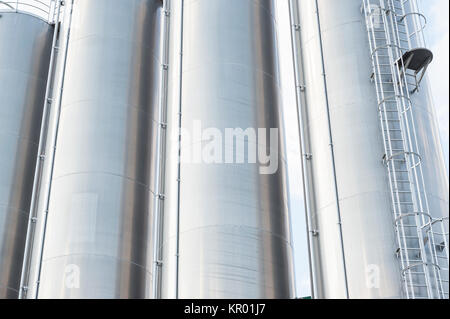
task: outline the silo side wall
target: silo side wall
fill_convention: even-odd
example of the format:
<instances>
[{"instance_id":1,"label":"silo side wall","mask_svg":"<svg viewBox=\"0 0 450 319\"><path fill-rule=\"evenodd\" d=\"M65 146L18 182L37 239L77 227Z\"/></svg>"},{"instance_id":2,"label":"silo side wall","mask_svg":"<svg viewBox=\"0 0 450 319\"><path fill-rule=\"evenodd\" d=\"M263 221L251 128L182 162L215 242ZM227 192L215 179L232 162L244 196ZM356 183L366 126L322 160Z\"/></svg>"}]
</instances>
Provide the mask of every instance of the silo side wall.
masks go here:
<instances>
[{"instance_id":1,"label":"silo side wall","mask_svg":"<svg viewBox=\"0 0 450 319\"><path fill-rule=\"evenodd\" d=\"M184 2L183 45L181 49L179 34L173 36L171 42L171 84L168 115L169 135L175 136L181 124L183 131L192 135L181 135L181 165L177 165L177 153L178 139L170 137L168 145L169 154L167 168L163 256L162 297L168 298L290 298L294 296L292 252L289 215L284 132L278 62L278 41L273 0L188 0ZM200 122L202 129L213 128L224 136L219 145L224 153L228 150L240 151L225 139L225 129L230 128L278 129L278 145L270 145L278 160L278 169L271 175L261 175L259 163L220 163L226 156L217 156L215 163L208 163L204 158L198 161L195 157L199 148L204 149L210 141L207 137L195 136L196 127ZM261 140L241 139L246 147L261 146ZM181 6L174 1L172 17L179 19ZM180 73L180 50L184 51ZM172 30L180 30L179 26L172 25ZM178 121L181 104L181 123Z\"/></svg>"},{"instance_id":2,"label":"silo side wall","mask_svg":"<svg viewBox=\"0 0 450 319\"><path fill-rule=\"evenodd\" d=\"M77 0L74 5L57 143L47 228L44 246L39 298L149 298L151 293L153 252L152 229L157 129L158 123L160 72L160 34L161 0Z\"/></svg>"},{"instance_id":3,"label":"silo side wall","mask_svg":"<svg viewBox=\"0 0 450 319\"><path fill-rule=\"evenodd\" d=\"M20 280L30 206L42 115L50 56L53 28L45 22L31 15L12 13L0 13L0 298L17 298L19 293Z\"/></svg>"}]
</instances>

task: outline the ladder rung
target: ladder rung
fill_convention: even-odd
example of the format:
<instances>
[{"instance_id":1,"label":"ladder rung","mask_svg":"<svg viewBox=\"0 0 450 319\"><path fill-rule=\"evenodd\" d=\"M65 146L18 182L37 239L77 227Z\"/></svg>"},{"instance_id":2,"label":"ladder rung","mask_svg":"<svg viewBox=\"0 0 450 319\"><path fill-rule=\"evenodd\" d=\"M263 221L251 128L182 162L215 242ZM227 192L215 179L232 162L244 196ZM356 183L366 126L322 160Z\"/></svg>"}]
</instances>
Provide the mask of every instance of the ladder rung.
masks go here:
<instances>
[{"instance_id":1,"label":"ladder rung","mask_svg":"<svg viewBox=\"0 0 450 319\"><path fill-rule=\"evenodd\" d=\"M408 274L415 275L424 275L424 273L422 272L408 272Z\"/></svg>"},{"instance_id":2,"label":"ladder rung","mask_svg":"<svg viewBox=\"0 0 450 319\"><path fill-rule=\"evenodd\" d=\"M408 287L415 288L426 288L429 286L425 285L408 285Z\"/></svg>"}]
</instances>

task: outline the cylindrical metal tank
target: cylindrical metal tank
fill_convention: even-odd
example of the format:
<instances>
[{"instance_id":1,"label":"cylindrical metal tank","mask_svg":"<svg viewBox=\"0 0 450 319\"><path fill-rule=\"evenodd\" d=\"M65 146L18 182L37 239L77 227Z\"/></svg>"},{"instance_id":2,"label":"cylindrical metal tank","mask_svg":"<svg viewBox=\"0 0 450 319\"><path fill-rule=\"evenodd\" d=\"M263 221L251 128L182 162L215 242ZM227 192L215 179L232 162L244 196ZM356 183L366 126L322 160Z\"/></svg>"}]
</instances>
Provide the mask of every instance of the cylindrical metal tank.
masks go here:
<instances>
[{"instance_id":1,"label":"cylindrical metal tank","mask_svg":"<svg viewBox=\"0 0 450 319\"><path fill-rule=\"evenodd\" d=\"M371 80L372 66L365 19L361 11L362 0L301 0L297 2L299 8L302 58L306 101L304 106L303 125L311 156L307 168L311 179L307 184L310 188L311 226L314 233L311 244L314 250L316 298L402 298L401 266L396 255L397 249L387 173L383 161L384 151L375 86ZM421 92L413 99L422 99L415 110L419 143L423 156L424 176L430 204L430 213L435 217L448 216L448 188L432 105L426 96L427 86L423 81Z\"/></svg>"},{"instance_id":2,"label":"cylindrical metal tank","mask_svg":"<svg viewBox=\"0 0 450 319\"><path fill-rule=\"evenodd\" d=\"M47 225L46 229L38 298L149 298L151 293L153 254L152 227L156 152L155 142L158 125L160 73L161 68L160 41L161 0L76 0L74 4L63 90Z\"/></svg>"},{"instance_id":3,"label":"cylindrical metal tank","mask_svg":"<svg viewBox=\"0 0 450 319\"><path fill-rule=\"evenodd\" d=\"M168 142L167 146L162 274L162 298L290 298L294 296L293 267L288 198L282 99L280 85L277 27L273 0L186 0L173 2L171 14L173 20L170 54L170 78L168 110ZM225 163L219 154L212 163L198 157L198 150L208 146L209 137L195 134L209 128L225 137L226 129L267 128L267 140L270 128L278 129L278 146L271 144L271 149L278 161L278 169L272 174L261 174L259 163L253 164L246 155L244 163ZM236 145L240 142L249 149L266 143L261 140L241 136L230 142L223 138L219 147L224 153L231 149L239 155L243 155ZM179 145L182 161L178 162ZM180 128L185 133L178 138Z\"/></svg>"},{"instance_id":4,"label":"cylindrical metal tank","mask_svg":"<svg viewBox=\"0 0 450 319\"><path fill-rule=\"evenodd\" d=\"M18 298L22 264L33 184L35 166L38 149L39 137L51 48L53 27L39 18L26 14L7 12L0 12L0 298Z\"/></svg>"}]
</instances>

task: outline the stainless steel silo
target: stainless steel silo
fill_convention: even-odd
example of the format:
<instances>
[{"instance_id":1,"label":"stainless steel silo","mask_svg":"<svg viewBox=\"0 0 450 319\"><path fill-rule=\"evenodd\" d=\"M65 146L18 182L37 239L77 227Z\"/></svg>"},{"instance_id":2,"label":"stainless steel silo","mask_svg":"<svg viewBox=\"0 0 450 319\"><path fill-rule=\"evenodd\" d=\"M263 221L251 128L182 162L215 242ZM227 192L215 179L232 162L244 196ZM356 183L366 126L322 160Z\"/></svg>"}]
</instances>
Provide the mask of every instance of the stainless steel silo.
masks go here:
<instances>
[{"instance_id":1,"label":"stainless steel silo","mask_svg":"<svg viewBox=\"0 0 450 319\"><path fill-rule=\"evenodd\" d=\"M170 47L170 78L168 110L168 135L166 167L164 226L162 250L162 298L290 298L294 296L292 252L289 215L282 99L280 84L277 27L275 17L274 0L186 0L172 2L171 16L172 20ZM194 158L197 150L208 144L208 137L194 137L197 123L204 129L213 128L219 134L225 134L226 128L268 128L278 129L278 148L273 145L279 165L275 173L266 175L260 174L259 165L248 160L243 163L225 163L218 159L212 163ZM236 144L223 141L222 150L232 149L242 156L236 145L240 142L248 148L260 143L249 136L236 138ZM179 151L182 161L178 161Z\"/></svg>"},{"instance_id":2,"label":"stainless steel silo","mask_svg":"<svg viewBox=\"0 0 450 319\"><path fill-rule=\"evenodd\" d=\"M52 40L53 27L40 18L25 13L5 12L0 12L0 298L18 298L21 272L33 186L34 173L38 150L40 128L45 95Z\"/></svg>"},{"instance_id":3,"label":"stainless steel silo","mask_svg":"<svg viewBox=\"0 0 450 319\"><path fill-rule=\"evenodd\" d=\"M62 87L61 109L52 177L48 213L48 219L45 231L38 298L148 298L151 294L153 258L152 235L154 192L157 130L159 126L159 92L161 67L160 46L161 1L157 0L75 0L73 8L73 13Z\"/></svg>"},{"instance_id":4,"label":"stainless steel silo","mask_svg":"<svg viewBox=\"0 0 450 319\"><path fill-rule=\"evenodd\" d=\"M392 100L406 100L405 96L393 91L399 84L383 76L399 67L385 61L376 66L371 59L380 52L386 56L395 45L388 43L377 48L369 46L368 25L373 16L368 19L364 16L363 0L296 0L291 2L293 39L297 48L296 57L298 95L302 113L304 169L309 197L308 202L310 241L314 274L314 288L317 298L407 298L403 284L405 273L417 273L419 268L437 268L421 254L422 248L411 244L416 238L424 244L432 238L427 235L417 235L417 225L408 224L403 227L416 227L406 234L399 234L397 225L406 221L413 223L418 217L431 215L435 221L448 216L448 187L432 104L429 99L426 80L422 82L420 92L414 92L411 99L416 119L398 120L413 108L397 109L393 103L384 112L392 116L381 116L381 109ZM370 8L401 24L406 24L410 17L418 15L417 8L400 13L396 11L414 1L372 1L375 5ZM414 196L424 198L427 192L429 207L426 211L412 210L410 188L417 187L409 174L420 165L423 169L424 187ZM420 157L422 162L399 174L395 187L390 188L391 176L386 171L392 161L404 162L405 158ZM412 150L403 145L402 125L414 123L417 129L417 149ZM408 254L418 259L415 264L405 267L400 259L404 254L398 240L409 243ZM387 155L384 146L394 140L392 148L400 148L394 156ZM418 284L410 289L422 294L426 283L416 279ZM391 32L381 30L374 31L376 41L385 36L389 37ZM397 219L393 211L398 206L404 211ZM379 100L380 91L392 92L383 100ZM381 85L376 87L377 73L382 74ZM380 123L389 123L390 128L385 131ZM385 135L395 133L388 140Z\"/></svg>"}]
</instances>

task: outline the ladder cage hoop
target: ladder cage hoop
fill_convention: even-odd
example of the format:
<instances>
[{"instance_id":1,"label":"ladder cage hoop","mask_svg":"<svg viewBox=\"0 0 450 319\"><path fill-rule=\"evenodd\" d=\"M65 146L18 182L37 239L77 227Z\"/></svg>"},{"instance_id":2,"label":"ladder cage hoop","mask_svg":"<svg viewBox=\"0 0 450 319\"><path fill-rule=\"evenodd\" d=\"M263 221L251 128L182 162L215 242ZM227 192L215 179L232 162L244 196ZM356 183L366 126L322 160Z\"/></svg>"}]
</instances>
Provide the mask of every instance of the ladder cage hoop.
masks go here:
<instances>
[{"instance_id":1,"label":"ladder cage hoop","mask_svg":"<svg viewBox=\"0 0 450 319\"><path fill-rule=\"evenodd\" d=\"M412 16L418 18L423 22L418 30L415 30L414 33L423 32L427 25L428 25L428 21L426 16L423 14L419 12L410 12L400 16L399 22L404 22L407 18Z\"/></svg>"},{"instance_id":2,"label":"ladder cage hoop","mask_svg":"<svg viewBox=\"0 0 450 319\"><path fill-rule=\"evenodd\" d=\"M64 1L62 0L0 0L0 12L13 12L26 14L34 16L43 20L51 24L56 23L57 11L57 2L60 2L62 8ZM62 11L62 9L59 10Z\"/></svg>"},{"instance_id":3,"label":"ladder cage hoop","mask_svg":"<svg viewBox=\"0 0 450 319\"><path fill-rule=\"evenodd\" d=\"M402 220L409 217L419 216L423 216L429 219L431 225L432 220L433 220L432 216L426 213L420 212L414 212L416 213L411 213L403 214L395 219L395 224L397 224Z\"/></svg>"},{"instance_id":4,"label":"ladder cage hoop","mask_svg":"<svg viewBox=\"0 0 450 319\"><path fill-rule=\"evenodd\" d=\"M439 270L441 270L440 266L436 264L432 263L419 263L411 265L406 268L402 270L403 275L407 272L413 270L414 268L423 267L427 267L431 266Z\"/></svg>"}]
</instances>

